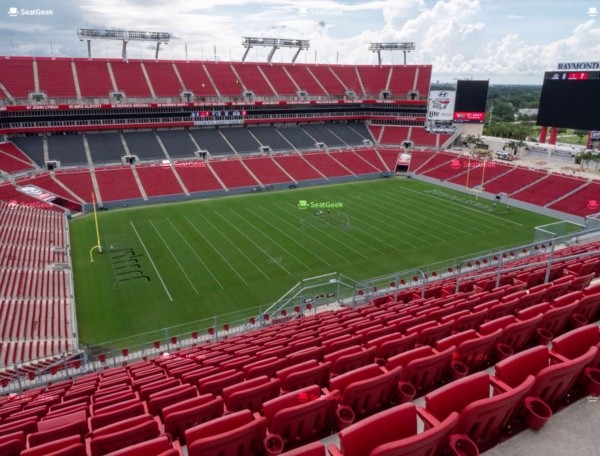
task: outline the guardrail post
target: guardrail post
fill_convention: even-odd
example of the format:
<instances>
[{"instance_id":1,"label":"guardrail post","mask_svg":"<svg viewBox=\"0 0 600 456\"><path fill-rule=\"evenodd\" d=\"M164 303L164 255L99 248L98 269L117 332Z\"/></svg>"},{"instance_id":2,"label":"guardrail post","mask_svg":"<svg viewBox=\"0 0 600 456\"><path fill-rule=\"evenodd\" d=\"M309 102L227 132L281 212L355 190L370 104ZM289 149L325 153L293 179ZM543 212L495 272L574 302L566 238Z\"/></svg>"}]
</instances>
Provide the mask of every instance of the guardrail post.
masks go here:
<instances>
[{"instance_id":1,"label":"guardrail post","mask_svg":"<svg viewBox=\"0 0 600 456\"><path fill-rule=\"evenodd\" d=\"M556 243L552 241L552 245L548 260L548 263L546 271L544 283L548 283L550 279L551 270L554 254Z\"/></svg>"},{"instance_id":2,"label":"guardrail post","mask_svg":"<svg viewBox=\"0 0 600 456\"><path fill-rule=\"evenodd\" d=\"M460 283L459 285L462 266L462 262L456 267L455 272L456 278L455 289L455 293L456 295L459 291L459 289Z\"/></svg>"},{"instance_id":3,"label":"guardrail post","mask_svg":"<svg viewBox=\"0 0 600 456\"><path fill-rule=\"evenodd\" d=\"M23 390L21 382L20 375L17 365L15 363L14 367L16 378L18 384L19 394L23 394Z\"/></svg>"},{"instance_id":4,"label":"guardrail post","mask_svg":"<svg viewBox=\"0 0 600 456\"><path fill-rule=\"evenodd\" d=\"M496 282L495 286L498 287L500 283L502 266L503 266L503 255L499 253L498 260L496 278Z\"/></svg>"}]
</instances>

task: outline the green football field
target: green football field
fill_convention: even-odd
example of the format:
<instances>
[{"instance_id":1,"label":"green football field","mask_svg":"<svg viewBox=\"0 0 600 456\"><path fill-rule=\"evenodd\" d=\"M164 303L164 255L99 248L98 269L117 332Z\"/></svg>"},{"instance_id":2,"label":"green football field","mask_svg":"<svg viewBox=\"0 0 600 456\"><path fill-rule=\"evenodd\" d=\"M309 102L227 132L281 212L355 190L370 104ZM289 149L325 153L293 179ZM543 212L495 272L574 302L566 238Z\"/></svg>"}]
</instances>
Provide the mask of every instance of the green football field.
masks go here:
<instances>
[{"instance_id":1,"label":"green football field","mask_svg":"<svg viewBox=\"0 0 600 456\"><path fill-rule=\"evenodd\" d=\"M103 254L94 251L94 262L90 262L90 248L97 243L93 216L87 215L73 221L70 226L75 278L75 289L79 337L82 343L94 344L243 309L273 303L301 279L336 271L358 280L390 273L482 251L532 241L534 226L550 223L553 219L517 209L491 208L492 202L479 200L486 207L473 207L466 202L476 198L411 179L398 178L255 194L107 211L98 213ZM340 206L330 209L317 207L320 202ZM453 196L463 198L463 202L449 201ZM303 210L298 206L301 200L306 202Z\"/></svg>"}]
</instances>

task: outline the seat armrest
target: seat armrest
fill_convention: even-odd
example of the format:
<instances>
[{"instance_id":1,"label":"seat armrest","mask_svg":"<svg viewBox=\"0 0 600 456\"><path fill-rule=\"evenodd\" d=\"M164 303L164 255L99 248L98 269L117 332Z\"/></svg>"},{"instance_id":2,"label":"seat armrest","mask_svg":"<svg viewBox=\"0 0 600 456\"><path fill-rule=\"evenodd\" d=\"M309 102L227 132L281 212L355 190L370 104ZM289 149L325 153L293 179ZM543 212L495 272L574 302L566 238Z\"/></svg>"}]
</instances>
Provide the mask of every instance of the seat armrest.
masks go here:
<instances>
[{"instance_id":1,"label":"seat armrest","mask_svg":"<svg viewBox=\"0 0 600 456\"><path fill-rule=\"evenodd\" d=\"M417 411L418 416L421 418L424 423L425 427L425 429L429 429L440 424L440 421L428 411L425 408L418 406L416 411Z\"/></svg>"},{"instance_id":2,"label":"seat armrest","mask_svg":"<svg viewBox=\"0 0 600 456\"><path fill-rule=\"evenodd\" d=\"M490 376L490 382L495 392L503 393L513 389L512 387L493 376Z\"/></svg>"},{"instance_id":3,"label":"seat armrest","mask_svg":"<svg viewBox=\"0 0 600 456\"><path fill-rule=\"evenodd\" d=\"M342 452L338 448L335 444L332 444L327 447L328 452L330 456L344 456Z\"/></svg>"}]
</instances>

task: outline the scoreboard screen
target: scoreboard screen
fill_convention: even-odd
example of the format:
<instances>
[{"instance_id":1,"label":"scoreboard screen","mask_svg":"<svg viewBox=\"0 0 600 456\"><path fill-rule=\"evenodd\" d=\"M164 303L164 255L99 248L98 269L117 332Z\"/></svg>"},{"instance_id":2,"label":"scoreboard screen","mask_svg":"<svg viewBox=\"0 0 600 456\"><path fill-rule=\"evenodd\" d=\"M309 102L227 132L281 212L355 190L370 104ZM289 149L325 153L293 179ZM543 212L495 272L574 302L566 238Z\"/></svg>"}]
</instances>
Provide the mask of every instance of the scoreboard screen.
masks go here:
<instances>
[{"instance_id":1,"label":"scoreboard screen","mask_svg":"<svg viewBox=\"0 0 600 456\"><path fill-rule=\"evenodd\" d=\"M594 71L575 72L571 71L551 71L545 73L537 120L537 125L544 126L585 130L600 130L600 89L600 72Z\"/></svg>"},{"instance_id":2,"label":"scoreboard screen","mask_svg":"<svg viewBox=\"0 0 600 456\"><path fill-rule=\"evenodd\" d=\"M218 125L222 125L243 124L245 116L247 115L247 111L214 109L215 110L208 110L193 112L190 115L195 126Z\"/></svg>"},{"instance_id":3,"label":"scoreboard screen","mask_svg":"<svg viewBox=\"0 0 600 456\"><path fill-rule=\"evenodd\" d=\"M458 80L457 83L456 97L453 120L456 122L469 123L483 123L485 119L485 114L489 82L488 80Z\"/></svg>"}]
</instances>

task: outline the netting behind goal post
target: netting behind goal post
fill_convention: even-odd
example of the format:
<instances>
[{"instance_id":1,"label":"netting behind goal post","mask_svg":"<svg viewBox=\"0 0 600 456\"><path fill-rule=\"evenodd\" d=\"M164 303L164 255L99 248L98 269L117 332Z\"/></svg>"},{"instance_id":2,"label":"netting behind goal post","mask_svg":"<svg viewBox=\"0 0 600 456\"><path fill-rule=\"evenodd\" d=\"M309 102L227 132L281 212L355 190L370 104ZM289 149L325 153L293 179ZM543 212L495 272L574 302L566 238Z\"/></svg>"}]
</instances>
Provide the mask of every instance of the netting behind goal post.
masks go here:
<instances>
[{"instance_id":1,"label":"netting behind goal post","mask_svg":"<svg viewBox=\"0 0 600 456\"><path fill-rule=\"evenodd\" d=\"M560 221L554 223L538 226L534 228L534 237L533 242L540 242L553 239L575 233L587 228L583 225L568 221Z\"/></svg>"}]
</instances>

